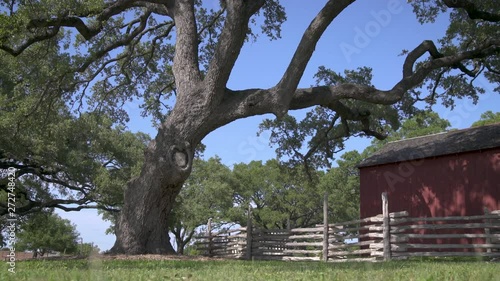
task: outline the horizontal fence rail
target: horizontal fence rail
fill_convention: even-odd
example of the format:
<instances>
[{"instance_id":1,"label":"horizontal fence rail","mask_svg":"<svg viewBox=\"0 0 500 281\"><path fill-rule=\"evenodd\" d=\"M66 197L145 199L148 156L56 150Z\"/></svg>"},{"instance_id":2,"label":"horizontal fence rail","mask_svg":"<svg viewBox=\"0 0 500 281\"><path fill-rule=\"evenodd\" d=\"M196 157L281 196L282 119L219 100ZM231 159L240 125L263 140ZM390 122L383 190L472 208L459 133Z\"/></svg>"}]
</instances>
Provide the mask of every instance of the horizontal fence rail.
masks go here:
<instances>
[{"instance_id":1,"label":"horizontal fence rail","mask_svg":"<svg viewBox=\"0 0 500 281\"><path fill-rule=\"evenodd\" d=\"M314 227L283 229L261 229L254 227L249 219L248 226L219 232L212 232L209 219L207 234L196 237L195 242L196 248L201 254L212 257L243 259L272 260L345 262L346 261L375 261L395 259L405 259L411 257L467 257L471 256L500 258L500 210L490 212L486 210L484 215L419 218L410 217L406 211L389 213L387 207L383 207L380 215L351 221L336 223L330 223L325 219L323 224L319 224ZM383 206L387 204L387 199L382 196Z\"/></svg>"},{"instance_id":2,"label":"horizontal fence rail","mask_svg":"<svg viewBox=\"0 0 500 281\"><path fill-rule=\"evenodd\" d=\"M500 257L500 210L491 212L486 211L485 215L467 216L461 217L457 216L449 217L415 218L406 217L391 221L390 230L391 236L397 237L399 241L391 244L391 250L393 258L422 257L464 257L469 256Z\"/></svg>"}]
</instances>

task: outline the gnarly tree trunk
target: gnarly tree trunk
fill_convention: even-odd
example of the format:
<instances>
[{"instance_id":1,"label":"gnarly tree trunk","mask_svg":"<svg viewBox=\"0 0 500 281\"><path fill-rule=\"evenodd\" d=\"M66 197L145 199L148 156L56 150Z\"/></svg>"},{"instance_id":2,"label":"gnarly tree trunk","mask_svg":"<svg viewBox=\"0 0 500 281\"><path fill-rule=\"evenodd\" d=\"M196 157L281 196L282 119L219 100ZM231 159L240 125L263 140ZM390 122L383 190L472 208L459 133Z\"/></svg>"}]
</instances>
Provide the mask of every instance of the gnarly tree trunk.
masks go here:
<instances>
[{"instance_id":1,"label":"gnarly tree trunk","mask_svg":"<svg viewBox=\"0 0 500 281\"><path fill-rule=\"evenodd\" d=\"M175 253L168 234L168 218L175 200L191 171L195 147L202 140L204 130L199 129L202 122L188 122L196 117L197 121L200 114L195 111L184 109L182 105L178 105L160 129L156 139L150 143L145 153L145 161L140 176L129 182L124 194L124 205L116 230L117 239L110 253L144 254L148 253L157 254L168 254Z\"/></svg>"}]
</instances>

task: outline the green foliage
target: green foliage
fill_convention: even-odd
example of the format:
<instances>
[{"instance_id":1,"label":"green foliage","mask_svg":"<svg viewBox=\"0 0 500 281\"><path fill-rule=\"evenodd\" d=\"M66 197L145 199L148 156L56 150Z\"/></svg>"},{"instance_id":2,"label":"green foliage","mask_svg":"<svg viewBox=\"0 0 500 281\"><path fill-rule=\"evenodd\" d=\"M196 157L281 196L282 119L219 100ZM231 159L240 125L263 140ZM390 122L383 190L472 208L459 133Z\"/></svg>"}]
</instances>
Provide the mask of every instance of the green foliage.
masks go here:
<instances>
[{"instance_id":1,"label":"green foliage","mask_svg":"<svg viewBox=\"0 0 500 281\"><path fill-rule=\"evenodd\" d=\"M320 189L328 192L329 220L333 222L341 222L359 219L360 192L359 171L357 166L364 157L355 150L344 153L337 162L338 166L331 169L320 179L319 186Z\"/></svg>"},{"instance_id":2,"label":"green foliage","mask_svg":"<svg viewBox=\"0 0 500 281\"><path fill-rule=\"evenodd\" d=\"M15 59L0 52L0 61L3 66L0 70L0 130L7 133L0 135L0 168L3 172L10 167L16 168L17 213L21 215L33 209L41 209L45 207L59 207L63 204L75 203L79 206L87 206L91 203L97 203L101 207L111 209L122 200L125 183L138 173L143 159L143 151L150 137L142 133L131 133L122 125L116 124L114 118L99 111L82 113L79 108L73 108L64 99L69 97L75 83L74 79L67 75L71 64L70 59L64 54L59 53L60 49L54 41L46 41L24 52ZM0 178L0 197L4 198L7 192L5 175L2 171ZM6 210L5 205L0 204L0 214L4 214ZM55 82L65 82L64 88ZM45 60L35 60L34 57L43 57ZM59 198L55 201L56 193Z\"/></svg>"},{"instance_id":3,"label":"green foliage","mask_svg":"<svg viewBox=\"0 0 500 281\"><path fill-rule=\"evenodd\" d=\"M16 248L21 251L27 250L40 252L42 254L51 251L57 251L65 253L76 253L77 249L77 240L79 236L74 225L71 224L69 220L63 219L52 212L40 212L42 213L31 214L25 222L20 225L20 230L16 236L17 239Z\"/></svg>"},{"instance_id":4,"label":"green foliage","mask_svg":"<svg viewBox=\"0 0 500 281\"><path fill-rule=\"evenodd\" d=\"M147 6L156 8L146 9L144 3L117 3L100 0L79 1L75 0L62 0L22 1L15 0L0 2L0 44L3 50L17 53L21 51L27 52L43 47L47 41L61 47L59 54L64 55L69 62L66 71L53 76L52 85L56 87L72 86L65 99L70 105L96 111L104 112L118 122L127 122L128 113L122 109L123 104L132 100L139 101L144 116L152 116L154 125L158 126L166 117L170 111L175 100L175 80L171 69L175 50L174 24L154 2ZM194 1L199 44L199 60L202 71L206 71L226 18L225 2L207 4L202 1ZM248 31L249 38L256 38L259 30L271 39L279 38L282 24L286 19L286 12L278 0L266 1L261 14L254 17ZM61 78L73 79L73 83L65 83ZM34 57L36 61L43 62L43 57Z\"/></svg>"},{"instance_id":5,"label":"green foliage","mask_svg":"<svg viewBox=\"0 0 500 281\"><path fill-rule=\"evenodd\" d=\"M465 9L448 9L443 1L437 0L412 0L411 3L418 20L422 23L434 22L438 16L449 17L449 24L445 36L439 40L442 54L452 54L458 51L470 50L493 38L498 38L500 34L499 22L473 19L470 17ZM484 93L484 89L479 86L475 86L474 81L477 77L483 76L492 83L497 83L500 78L498 70L500 66L500 60L498 56L492 56L463 62L463 66L469 70L466 75L462 72L456 70L457 66L450 68L441 69L428 77L425 82L428 95L425 99L431 105L440 100L444 106L453 108L455 103L456 99L468 98L472 99L474 103L478 100L480 94ZM473 5L477 11L481 11L487 13L498 14L498 4L493 1L474 1ZM494 90L498 92L500 88L498 87Z\"/></svg>"},{"instance_id":6,"label":"green foliage","mask_svg":"<svg viewBox=\"0 0 500 281\"><path fill-rule=\"evenodd\" d=\"M323 193L318 189L317 182L322 173L311 171L311 179L307 175L302 166L288 166L282 165L276 160L269 160L264 164L260 161L253 161L248 164L236 164L233 169L236 184L235 191L235 203L236 207L232 209L231 220L246 226L248 205L252 205L252 217L255 225L264 228L286 228L289 222L291 227L306 227L321 222L322 199Z\"/></svg>"},{"instance_id":7,"label":"green foliage","mask_svg":"<svg viewBox=\"0 0 500 281\"><path fill-rule=\"evenodd\" d=\"M444 132L448 130L451 125L448 120L440 118L437 113L430 111L422 111L412 117L404 121L399 129L394 131L389 131L388 137L383 140L373 140L371 145L365 149L364 154L369 154L380 148L385 144L389 142L394 141L411 138L433 134Z\"/></svg>"},{"instance_id":8,"label":"green foliage","mask_svg":"<svg viewBox=\"0 0 500 281\"><path fill-rule=\"evenodd\" d=\"M182 253L184 248L190 241L197 228L202 225L206 224L208 219L211 218L215 226L227 222L226 212L233 207L233 187L231 171L226 166L221 163L221 159L217 157L206 160L195 159L191 176L186 182L175 202L169 223L171 231L176 238L178 252Z\"/></svg>"},{"instance_id":9,"label":"green foliage","mask_svg":"<svg viewBox=\"0 0 500 281\"><path fill-rule=\"evenodd\" d=\"M471 127L483 126L486 125L495 124L500 122L500 112L493 113L492 111L487 111L480 115L480 120L477 121L472 124Z\"/></svg>"},{"instance_id":10,"label":"green foliage","mask_svg":"<svg viewBox=\"0 0 500 281\"><path fill-rule=\"evenodd\" d=\"M271 39L276 39L281 38L281 26L287 19L285 10L283 6L276 0L266 1L263 7L264 23L261 25L262 31L265 34Z\"/></svg>"},{"instance_id":11,"label":"green foliage","mask_svg":"<svg viewBox=\"0 0 500 281\"><path fill-rule=\"evenodd\" d=\"M318 184L323 172L312 172L312 180L305 172L302 166L292 167L282 165L276 160L269 160L264 164L259 161L253 161L247 164L242 163L234 165L232 171L221 163L219 158L212 158L207 161L196 160L192 176L188 180L177 199L173 211L170 231L176 236L177 246L186 245L190 240L196 228L206 224L208 217L212 219L213 228L226 227L230 224L238 224L243 226L247 225L248 205L252 206L252 220L256 226L266 228L287 228L289 224L293 227L304 227L313 225L322 221L322 200L325 189Z\"/></svg>"},{"instance_id":12,"label":"green foliage","mask_svg":"<svg viewBox=\"0 0 500 281\"><path fill-rule=\"evenodd\" d=\"M276 146L276 152L279 159L285 159L285 163L292 166L305 164L306 169L313 169L331 168L334 155L344 149L344 142L351 137L360 136L364 137L371 136L382 138L386 130L397 129L399 124L400 115L411 114L415 111L414 107L402 103L395 105L375 105L367 102L354 100L345 100L330 108L318 106L309 110L303 120L297 121L295 117L288 115L280 119L265 119L260 126L260 132L270 130L270 143ZM346 70L341 74L322 66L315 75L318 84L333 86L348 83L371 86L372 68L362 67L355 70ZM351 114L349 118L344 117Z\"/></svg>"},{"instance_id":13,"label":"green foliage","mask_svg":"<svg viewBox=\"0 0 500 281\"><path fill-rule=\"evenodd\" d=\"M232 207L232 202L233 192L231 186L232 183L231 172L228 167L222 164L220 158L216 157L205 161L201 160L197 160L193 167L193 171L191 176L186 182L178 198L179 208L176 208L175 214L182 215L182 220L185 225L193 228L205 223L207 218L211 218L215 221L223 222L225 218L223 211Z\"/></svg>"},{"instance_id":14,"label":"green foliage","mask_svg":"<svg viewBox=\"0 0 500 281\"><path fill-rule=\"evenodd\" d=\"M96 255L100 253L100 248L92 243L84 243L78 245L78 254L85 257L90 257Z\"/></svg>"}]
</instances>

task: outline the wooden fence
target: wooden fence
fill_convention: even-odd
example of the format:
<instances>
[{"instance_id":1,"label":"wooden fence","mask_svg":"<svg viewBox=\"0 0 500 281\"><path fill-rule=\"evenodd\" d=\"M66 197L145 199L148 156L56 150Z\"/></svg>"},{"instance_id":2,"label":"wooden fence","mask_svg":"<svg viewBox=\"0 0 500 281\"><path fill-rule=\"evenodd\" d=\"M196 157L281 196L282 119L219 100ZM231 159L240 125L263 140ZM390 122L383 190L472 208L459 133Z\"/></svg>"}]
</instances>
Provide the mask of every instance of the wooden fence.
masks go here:
<instances>
[{"instance_id":1,"label":"wooden fence","mask_svg":"<svg viewBox=\"0 0 500 281\"><path fill-rule=\"evenodd\" d=\"M358 261L372 261L396 259L401 259L417 256L443 257L470 256L500 257L500 210L488 212L483 215L474 216L418 218L410 218L407 211L389 213L387 198L384 192L382 196L382 214L372 217L346 222L329 224L325 215L323 224L308 228L276 229L259 229L252 226L250 219L247 226L218 233L211 232L211 222L209 221L206 235L196 237L197 248L202 254L213 257L265 260L321 260L331 262ZM324 206L325 214L327 209L327 202L325 195Z\"/></svg>"},{"instance_id":2,"label":"wooden fence","mask_svg":"<svg viewBox=\"0 0 500 281\"><path fill-rule=\"evenodd\" d=\"M458 256L462 257L469 256L500 257L500 210L491 212L487 212L483 215L462 217L458 216L452 217L412 218L407 216L391 221L390 230L390 234L396 241L391 243L390 248L391 258L405 258L415 256L447 257ZM378 245L371 245L369 246L374 248Z\"/></svg>"}]
</instances>

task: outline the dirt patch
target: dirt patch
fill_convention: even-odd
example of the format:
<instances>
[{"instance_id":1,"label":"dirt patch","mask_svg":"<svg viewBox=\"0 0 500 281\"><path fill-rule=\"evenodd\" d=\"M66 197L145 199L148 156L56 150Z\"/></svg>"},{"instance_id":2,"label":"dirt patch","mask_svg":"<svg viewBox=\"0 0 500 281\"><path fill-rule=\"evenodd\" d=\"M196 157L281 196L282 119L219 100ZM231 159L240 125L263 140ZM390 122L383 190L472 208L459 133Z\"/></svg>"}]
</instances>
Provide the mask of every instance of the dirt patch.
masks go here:
<instances>
[{"instance_id":1,"label":"dirt patch","mask_svg":"<svg viewBox=\"0 0 500 281\"><path fill-rule=\"evenodd\" d=\"M171 255L156 255L152 254L142 255L111 255L105 254L94 255L90 257L76 256L54 256L46 257L48 256L33 258L32 253L18 252L16 254L16 261L29 260L69 260L80 259L103 260L190 260L199 261L222 260L227 260L222 258L214 258L203 256L193 256ZM7 253L0 252L0 258L3 260L8 260Z\"/></svg>"},{"instance_id":2,"label":"dirt patch","mask_svg":"<svg viewBox=\"0 0 500 281\"><path fill-rule=\"evenodd\" d=\"M214 258L202 256L193 256L171 255L160 255L148 254L146 255L98 255L90 257L91 259L114 260L193 260L198 261L219 260L226 260L221 258Z\"/></svg>"},{"instance_id":3,"label":"dirt patch","mask_svg":"<svg viewBox=\"0 0 500 281\"><path fill-rule=\"evenodd\" d=\"M22 260L71 260L78 259L101 260L188 260L199 261L222 260L227 260L220 258L214 258L202 256L192 256L170 255L155 255L151 254L143 255L106 255L100 254L98 255L94 255L90 257L76 256L68 256L46 257L39 257L35 259L31 258L26 258Z\"/></svg>"}]
</instances>

